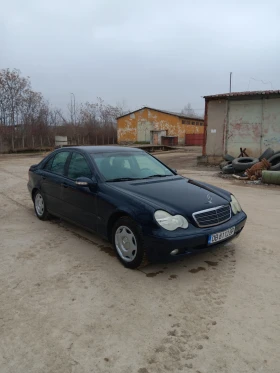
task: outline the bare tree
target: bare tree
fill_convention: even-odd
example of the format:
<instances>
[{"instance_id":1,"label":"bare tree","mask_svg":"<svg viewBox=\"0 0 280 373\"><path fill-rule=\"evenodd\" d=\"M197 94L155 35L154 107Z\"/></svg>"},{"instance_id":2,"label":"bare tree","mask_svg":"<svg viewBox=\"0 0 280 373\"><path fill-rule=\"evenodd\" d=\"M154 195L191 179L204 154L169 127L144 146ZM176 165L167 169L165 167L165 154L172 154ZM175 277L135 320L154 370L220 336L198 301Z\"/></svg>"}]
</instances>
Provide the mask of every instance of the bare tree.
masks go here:
<instances>
[{"instance_id":1,"label":"bare tree","mask_svg":"<svg viewBox=\"0 0 280 373\"><path fill-rule=\"evenodd\" d=\"M183 114L189 117L196 117L196 114L190 103L187 103L189 104L185 105L181 112Z\"/></svg>"},{"instance_id":2,"label":"bare tree","mask_svg":"<svg viewBox=\"0 0 280 373\"><path fill-rule=\"evenodd\" d=\"M24 78L20 76L20 71L15 69L11 71L10 69L4 69L0 71L0 94L1 100L0 105L1 115L0 113L1 120L4 125L10 125L14 126L19 123L21 110L23 103L24 98L26 94L30 88L30 83L29 78Z\"/></svg>"},{"instance_id":3,"label":"bare tree","mask_svg":"<svg viewBox=\"0 0 280 373\"><path fill-rule=\"evenodd\" d=\"M50 147L54 145L54 139L55 135L64 135L68 136L70 143L78 145L83 144L102 144L115 143L117 136L117 125L116 118L121 115L127 112L124 102L114 105L107 104L104 100L99 97L93 102L87 102L77 105L74 94L71 94L71 102L68 106L68 112L64 113L60 108L52 108L50 104L46 101L41 93L33 91L31 85L29 77L22 77L20 71L15 69L13 70L5 69L0 71L0 143L6 142L12 150L23 148Z\"/></svg>"}]
</instances>

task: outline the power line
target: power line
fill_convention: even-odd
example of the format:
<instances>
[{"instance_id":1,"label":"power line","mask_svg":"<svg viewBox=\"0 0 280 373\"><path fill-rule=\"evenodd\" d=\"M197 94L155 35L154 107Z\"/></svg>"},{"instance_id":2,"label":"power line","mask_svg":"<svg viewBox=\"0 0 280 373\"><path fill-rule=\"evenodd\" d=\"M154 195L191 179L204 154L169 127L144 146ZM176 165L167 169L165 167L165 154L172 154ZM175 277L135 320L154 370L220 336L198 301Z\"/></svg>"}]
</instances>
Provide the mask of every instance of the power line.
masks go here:
<instances>
[{"instance_id":1,"label":"power line","mask_svg":"<svg viewBox=\"0 0 280 373\"><path fill-rule=\"evenodd\" d=\"M271 86L272 91L274 89L271 81L264 82L263 80L257 79L252 77L249 79L248 86L247 90L249 91L249 89L251 81L252 80L256 81L261 82L264 84L270 84Z\"/></svg>"}]
</instances>

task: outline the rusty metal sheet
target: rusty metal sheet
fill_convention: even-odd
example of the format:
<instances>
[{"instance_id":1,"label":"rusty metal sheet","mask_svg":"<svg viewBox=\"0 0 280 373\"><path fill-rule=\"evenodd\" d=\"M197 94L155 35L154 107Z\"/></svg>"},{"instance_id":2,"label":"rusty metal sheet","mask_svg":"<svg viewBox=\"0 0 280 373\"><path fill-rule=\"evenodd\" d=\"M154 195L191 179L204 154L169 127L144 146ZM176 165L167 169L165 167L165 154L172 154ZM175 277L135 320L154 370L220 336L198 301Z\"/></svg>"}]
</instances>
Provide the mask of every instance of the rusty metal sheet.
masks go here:
<instances>
[{"instance_id":1,"label":"rusty metal sheet","mask_svg":"<svg viewBox=\"0 0 280 373\"><path fill-rule=\"evenodd\" d=\"M185 145L190 146L203 146L204 138L204 134L186 134L185 137Z\"/></svg>"}]
</instances>

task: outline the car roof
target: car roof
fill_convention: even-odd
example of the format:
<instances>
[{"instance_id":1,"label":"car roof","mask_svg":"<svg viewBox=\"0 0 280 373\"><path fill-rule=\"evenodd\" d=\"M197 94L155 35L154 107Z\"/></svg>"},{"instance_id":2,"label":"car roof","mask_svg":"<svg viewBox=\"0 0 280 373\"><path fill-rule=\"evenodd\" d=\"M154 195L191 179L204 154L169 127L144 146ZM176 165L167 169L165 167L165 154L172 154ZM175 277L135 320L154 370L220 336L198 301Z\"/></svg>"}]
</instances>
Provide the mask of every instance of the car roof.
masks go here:
<instances>
[{"instance_id":1,"label":"car roof","mask_svg":"<svg viewBox=\"0 0 280 373\"><path fill-rule=\"evenodd\" d=\"M143 152L143 150L135 147L131 147L113 146L73 146L69 147L63 147L63 149L72 150L82 150L82 151L90 154L95 153L101 153L120 152L129 152L133 151L138 152Z\"/></svg>"}]
</instances>

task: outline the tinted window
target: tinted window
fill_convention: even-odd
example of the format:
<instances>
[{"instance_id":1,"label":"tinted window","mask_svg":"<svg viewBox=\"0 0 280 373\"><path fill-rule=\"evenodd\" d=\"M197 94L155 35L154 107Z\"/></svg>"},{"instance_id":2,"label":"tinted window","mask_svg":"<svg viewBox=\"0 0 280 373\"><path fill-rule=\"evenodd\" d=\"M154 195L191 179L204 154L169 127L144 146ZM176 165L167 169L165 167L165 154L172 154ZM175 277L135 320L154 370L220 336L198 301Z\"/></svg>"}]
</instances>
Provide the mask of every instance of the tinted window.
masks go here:
<instances>
[{"instance_id":1,"label":"tinted window","mask_svg":"<svg viewBox=\"0 0 280 373\"><path fill-rule=\"evenodd\" d=\"M47 162L44 167L45 170L50 171L51 169L52 164L54 157L51 157Z\"/></svg>"},{"instance_id":2,"label":"tinted window","mask_svg":"<svg viewBox=\"0 0 280 373\"><path fill-rule=\"evenodd\" d=\"M50 171L60 175L64 175L65 169L65 165L68 157L70 153L68 152L61 152L57 154L56 154L53 160Z\"/></svg>"},{"instance_id":3,"label":"tinted window","mask_svg":"<svg viewBox=\"0 0 280 373\"><path fill-rule=\"evenodd\" d=\"M82 155L77 153L73 153L72 156L71 160L69 164L68 175L68 177L75 180L80 177L86 177L91 178L92 174L90 169L86 160Z\"/></svg>"}]
</instances>

